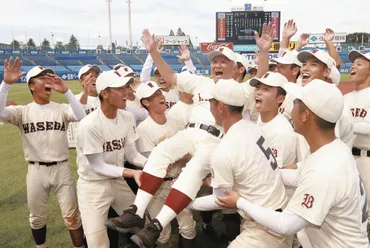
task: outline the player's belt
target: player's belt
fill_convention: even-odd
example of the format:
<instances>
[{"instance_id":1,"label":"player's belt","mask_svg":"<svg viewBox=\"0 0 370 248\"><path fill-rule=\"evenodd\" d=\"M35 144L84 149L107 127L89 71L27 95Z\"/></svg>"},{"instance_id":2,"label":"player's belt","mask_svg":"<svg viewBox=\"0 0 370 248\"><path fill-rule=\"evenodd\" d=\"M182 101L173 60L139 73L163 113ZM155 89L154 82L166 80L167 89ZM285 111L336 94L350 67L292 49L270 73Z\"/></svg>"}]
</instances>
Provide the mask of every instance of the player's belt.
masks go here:
<instances>
[{"instance_id":1,"label":"player's belt","mask_svg":"<svg viewBox=\"0 0 370 248\"><path fill-rule=\"evenodd\" d=\"M222 138L223 136L222 132L220 130L215 127L211 125L208 125L196 123L188 123L186 126L186 128L198 128L204 130L213 135L219 138Z\"/></svg>"},{"instance_id":2,"label":"player's belt","mask_svg":"<svg viewBox=\"0 0 370 248\"><path fill-rule=\"evenodd\" d=\"M162 180L167 181L171 181L177 178L173 177L166 177Z\"/></svg>"},{"instance_id":3,"label":"player's belt","mask_svg":"<svg viewBox=\"0 0 370 248\"><path fill-rule=\"evenodd\" d=\"M370 151L364 150L358 149L360 148L353 147L352 150L352 154L355 156L361 156L361 152L365 152L366 156L366 157L370 157Z\"/></svg>"},{"instance_id":4,"label":"player's belt","mask_svg":"<svg viewBox=\"0 0 370 248\"><path fill-rule=\"evenodd\" d=\"M34 164L38 163L40 165L46 166L48 167L56 165L59 163L62 163L67 161L67 159L62 161L56 162L58 161L50 162L39 162L29 161L30 164Z\"/></svg>"}]
</instances>

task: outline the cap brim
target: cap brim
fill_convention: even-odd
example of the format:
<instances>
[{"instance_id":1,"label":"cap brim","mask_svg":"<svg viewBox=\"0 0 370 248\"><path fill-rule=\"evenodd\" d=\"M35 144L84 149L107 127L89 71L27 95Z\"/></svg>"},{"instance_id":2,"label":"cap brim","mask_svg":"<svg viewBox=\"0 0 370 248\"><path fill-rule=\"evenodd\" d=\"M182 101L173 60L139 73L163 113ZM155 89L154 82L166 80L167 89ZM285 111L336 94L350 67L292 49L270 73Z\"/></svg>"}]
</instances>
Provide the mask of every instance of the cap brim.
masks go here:
<instances>
[{"instance_id":1,"label":"cap brim","mask_svg":"<svg viewBox=\"0 0 370 248\"><path fill-rule=\"evenodd\" d=\"M285 91L290 94L294 97L298 99L302 100L303 96L303 87L294 83L286 83L284 86Z\"/></svg>"},{"instance_id":2,"label":"cap brim","mask_svg":"<svg viewBox=\"0 0 370 248\"><path fill-rule=\"evenodd\" d=\"M264 82L260 79L258 78L252 78L249 83L251 85L249 86L256 87L257 87L258 83L259 84Z\"/></svg>"},{"instance_id":3,"label":"cap brim","mask_svg":"<svg viewBox=\"0 0 370 248\"><path fill-rule=\"evenodd\" d=\"M308 57L312 56L318 59L315 55L308 51L304 51L300 52L297 56L297 59L302 63L304 63Z\"/></svg>"},{"instance_id":4,"label":"cap brim","mask_svg":"<svg viewBox=\"0 0 370 248\"><path fill-rule=\"evenodd\" d=\"M160 86L156 86L150 89L152 90L147 94L143 96L140 96L140 100L144 98L148 98L152 96L153 94L159 90L163 89L165 87Z\"/></svg>"},{"instance_id":5,"label":"cap brim","mask_svg":"<svg viewBox=\"0 0 370 248\"><path fill-rule=\"evenodd\" d=\"M134 81L134 79L133 78L125 77L122 77L118 78L116 82L109 86L109 88L118 88L126 85L127 84L132 83L129 81Z\"/></svg>"},{"instance_id":6,"label":"cap brim","mask_svg":"<svg viewBox=\"0 0 370 248\"><path fill-rule=\"evenodd\" d=\"M349 53L348 57L351 62L354 63L354 62L357 58L362 57L369 61L370 61L369 59L365 57L362 53L356 50L353 50Z\"/></svg>"},{"instance_id":7,"label":"cap brim","mask_svg":"<svg viewBox=\"0 0 370 248\"><path fill-rule=\"evenodd\" d=\"M40 75L42 73L46 71L47 73L56 74L55 71L50 68L45 68L36 75L32 77L31 76L27 82L28 83L29 83L31 79L36 77Z\"/></svg>"},{"instance_id":8,"label":"cap brim","mask_svg":"<svg viewBox=\"0 0 370 248\"><path fill-rule=\"evenodd\" d=\"M211 61L217 56L221 55L227 57L221 52L217 51L213 51L209 53L208 56L209 61Z\"/></svg>"},{"instance_id":9,"label":"cap brim","mask_svg":"<svg viewBox=\"0 0 370 248\"><path fill-rule=\"evenodd\" d=\"M294 62L286 60L282 57L278 57L280 58L272 59L271 58L271 62L276 63L289 65L290 64L295 64ZM269 65L271 65L270 63Z\"/></svg>"}]
</instances>

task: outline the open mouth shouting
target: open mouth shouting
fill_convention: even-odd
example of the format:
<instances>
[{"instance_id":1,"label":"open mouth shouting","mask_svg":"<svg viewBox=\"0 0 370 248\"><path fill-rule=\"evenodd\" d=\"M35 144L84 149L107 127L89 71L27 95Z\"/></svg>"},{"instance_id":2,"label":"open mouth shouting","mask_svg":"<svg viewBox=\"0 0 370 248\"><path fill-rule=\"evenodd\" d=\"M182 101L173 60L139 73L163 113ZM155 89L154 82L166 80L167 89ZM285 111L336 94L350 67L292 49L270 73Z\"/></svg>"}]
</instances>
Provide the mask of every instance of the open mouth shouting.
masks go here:
<instances>
[{"instance_id":1,"label":"open mouth shouting","mask_svg":"<svg viewBox=\"0 0 370 248\"><path fill-rule=\"evenodd\" d=\"M262 102L262 100L258 97L256 97L255 100L255 105L256 109L257 109L261 108Z\"/></svg>"},{"instance_id":2,"label":"open mouth shouting","mask_svg":"<svg viewBox=\"0 0 370 248\"><path fill-rule=\"evenodd\" d=\"M221 70L215 70L215 77L220 79L220 77L221 79L223 75L223 71Z\"/></svg>"}]
</instances>

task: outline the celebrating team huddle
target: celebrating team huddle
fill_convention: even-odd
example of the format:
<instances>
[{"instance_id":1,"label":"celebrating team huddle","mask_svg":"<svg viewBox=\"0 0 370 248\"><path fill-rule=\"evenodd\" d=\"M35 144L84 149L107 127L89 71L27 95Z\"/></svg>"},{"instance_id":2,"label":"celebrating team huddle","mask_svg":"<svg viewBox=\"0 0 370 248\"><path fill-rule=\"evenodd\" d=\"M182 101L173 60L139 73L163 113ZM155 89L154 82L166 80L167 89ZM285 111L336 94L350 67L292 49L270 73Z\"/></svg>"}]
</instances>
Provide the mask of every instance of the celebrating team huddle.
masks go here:
<instances>
[{"instance_id":1,"label":"celebrating team huddle","mask_svg":"<svg viewBox=\"0 0 370 248\"><path fill-rule=\"evenodd\" d=\"M308 248L337 247L350 248L369 247L368 232L368 200L366 195L370 190L370 118L367 114L370 109L370 101L366 95L370 87L370 55L355 51L350 52L349 58L352 63L351 80L356 84L356 90L344 96L338 88L340 78L338 57L332 43L333 32L327 29L326 40L328 51L292 51L282 45L278 58L270 61L268 55L273 40L275 27L264 23L261 35L255 34L259 52L255 77L250 72L248 81L243 80L250 69L245 57L226 47L221 47L209 53L211 77L197 75L186 45L179 48L184 65L180 73L174 72L161 55L162 43L145 29L142 40L148 53L139 81L134 78L135 72L126 65L118 64L111 70L103 72L97 65L84 65L78 76L83 88L83 93L74 96L65 83L52 69L36 66L27 73L26 79L34 101L24 106L6 106L7 97L12 85L23 75L20 71L23 62L12 58L4 62L4 78L0 88L0 121L16 125L21 133L25 158L28 163L27 184L27 198L32 234L37 247L46 247L47 206L50 191L55 193L74 247L110 247L107 228L126 236L139 247L150 248L167 243L172 232L171 221L176 218L179 228L179 248L196 247L196 222L193 217L193 211L206 211L221 210L225 220L226 246L233 248L247 247ZM74 129L77 154L78 177L76 191L68 156L68 127ZM70 104L53 103L50 99L53 91L64 94ZM289 21L285 26L285 45L294 34L293 22ZM197 197L200 188L212 188L212 194ZM120 216L108 218L109 208L114 209ZM130 177L138 186L137 193L128 182ZM150 73L154 63L155 82L150 80Z\"/></svg>"}]
</instances>

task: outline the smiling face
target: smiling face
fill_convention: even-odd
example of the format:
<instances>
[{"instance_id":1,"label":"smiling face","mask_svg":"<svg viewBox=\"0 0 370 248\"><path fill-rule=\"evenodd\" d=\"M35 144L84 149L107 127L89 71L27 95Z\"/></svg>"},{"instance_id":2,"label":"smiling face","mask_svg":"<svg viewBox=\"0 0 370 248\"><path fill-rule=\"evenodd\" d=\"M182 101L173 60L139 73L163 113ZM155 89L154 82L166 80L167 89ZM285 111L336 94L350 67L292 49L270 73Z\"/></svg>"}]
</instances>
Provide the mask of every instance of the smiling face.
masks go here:
<instances>
[{"instance_id":1,"label":"smiling face","mask_svg":"<svg viewBox=\"0 0 370 248\"><path fill-rule=\"evenodd\" d=\"M96 84L96 80L100 73L93 69L89 69L87 72L82 75L81 76L80 82L84 81L86 77L87 77L90 73L93 79L93 81L91 85L90 85L88 94L91 96L97 96Z\"/></svg>"},{"instance_id":2,"label":"smiling face","mask_svg":"<svg viewBox=\"0 0 370 248\"><path fill-rule=\"evenodd\" d=\"M229 79L233 78L234 72L235 63L223 55L219 55L215 57L214 57L211 62L211 75L214 81L216 82L221 79Z\"/></svg>"},{"instance_id":3,"label":"smiling face","mask_svg":"<svg viewBox=\"0 0 370 248\"><path fill-rule=\"evenodd\" d=\"M165 98L161 90L159 88L154 94L147 98L142 99L141 101L144 106L148 109L149 113L155 112L156 113L160 114L164 114L166 110Z\"/></svg>"},{"instance_id":4,"label":"smiling face","mask_svg":"<svg viewBox=\"0 0 370 248\"><path fill-rule=\"evenodd\" d=\"M38 99L42 102L46 103L50 102L51 95L53 87L53 84L51 80L46 77L47 73L49 72L45 71L34 77L30 79L29 88L32 92L34 99Z\"/></svg>"},{"instance_id":5,"label":"smiling face","mask_svg":"<svg viewBox=\"0 0 370 248\"><path fill-rule=\"evenodd\" d=\"M124 109L126 108L127 94L128 89L127 85L124 86L116 88L107 88L101 92L101 96L102 96L104 100L103 99L102 105L104 104L109 105L114 108L119 109Z\"/></svg>"},{"instance_id":6,"label":"smiling face","mask_svg":"<svg viewBox=\"0 0 370 248\"><path fill-rule=\"evenodd\" d=\"M352 65L352 66L350 69L350 80L353 82L357 84L360 84L364 82L370 78L370 61L362 57L357 57L359 58L356 58Z\"/></svg>"},{"instance_id":7,"label":"smiling face","mask_svg":"<svg viewBox=\"0 0 370 248\"><path fill-rule=\"evenodd\" d=\"M255 107L257 112L263 112L274 111L278 109L280 104L284 101L285 97L284 95L279 95L278 87L273 87L260 83L259 83L255 89L254 96L255 94Z\"/></svg>"},{"instance_id":8,"label":"smiling face","mask_svg":"<svg viewBox=\"0 0 370 248\"><path fill-rule=\"evenodd\" d=\"M319 79L325 81L330 73L330 69L322 62L317 59L317 58L313 56L309 56L304 62L302 66L301 72L302 76L302 85L304 86L308 84L310 82L315 79Z\"/></svg>"},{"instance_id":9,"label":"smiling face","mask_svg":"<svg viewBox=\"0 0 370 248\"><path fill-rule=\"evenodd\" d=\"M168 91L170 86L170 84L169 84L165 81L163 77L157 69L154 74L156 83L159 85L157 86L163 87L163 90Z\"/></svg>"}]
</instances>

